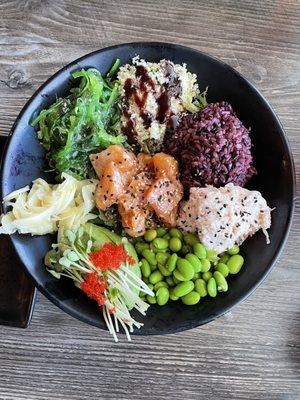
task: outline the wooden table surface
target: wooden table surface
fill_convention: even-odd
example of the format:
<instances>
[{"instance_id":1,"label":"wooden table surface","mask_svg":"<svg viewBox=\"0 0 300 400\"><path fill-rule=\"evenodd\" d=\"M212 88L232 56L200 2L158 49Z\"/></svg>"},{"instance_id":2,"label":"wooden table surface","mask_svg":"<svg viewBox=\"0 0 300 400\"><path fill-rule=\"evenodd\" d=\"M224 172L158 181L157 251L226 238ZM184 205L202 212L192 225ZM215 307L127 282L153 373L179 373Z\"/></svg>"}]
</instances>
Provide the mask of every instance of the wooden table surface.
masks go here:
<instances>
[{"instance_id":1,"label":"wooden table surface","mask_svg":"<svg viewBox=\"0 0 300 400\"><path fill-rule=\"evenodd\" d=\"M293 227L287 245L277 266L257 291L246 301L231 313L204 327L174 335L150 337L134 337L132 344L124 341L116 345L107 333L84 324L63 313L45 298L39 294L31 324L26 330L0 326L0 399L28 400L119 399L252 399L291 400L300 398L299 351L300 326L299 311L300 211L297 207ZM13 122L26 101L41 83L68 62L91 51L114 44L133 41L164 41L178 43L202 50L227 62L247 77L269 100L278 114L286 130L294 155L298 178L300 158L299 108L300 48L300 0L196 1L183 0L147 1L24 0L20 1L0 1L0 134L8 134Z\"/></svg>"}]
</instances>

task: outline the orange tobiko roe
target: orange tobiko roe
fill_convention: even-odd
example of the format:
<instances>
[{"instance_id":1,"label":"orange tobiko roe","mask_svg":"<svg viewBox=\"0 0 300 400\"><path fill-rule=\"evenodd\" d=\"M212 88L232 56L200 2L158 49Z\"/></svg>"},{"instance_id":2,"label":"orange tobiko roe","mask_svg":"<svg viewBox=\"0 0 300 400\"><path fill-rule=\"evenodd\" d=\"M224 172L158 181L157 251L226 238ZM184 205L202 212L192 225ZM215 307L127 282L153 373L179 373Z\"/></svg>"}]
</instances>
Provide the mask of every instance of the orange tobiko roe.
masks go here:
<instances>
[{"instance_id":1,"label":"orange tobiko roe","mask_svg":"<svg viewBox=\"0 0 300 400\"><path fill-rule=\"evenodd\" d=\"M100 307L104 304L106 298L104 294L103 293L106 289L107 288L106 281L104 277L99 277L97 273L95 272L93 273L89 273L85 275L85 281L81 282L80 287L87 296L92 299L96 301Z\"/></svg>"},{"instance_id":2,"label":"orange tobiko roe","mask_svg":"<svg viewBox=\"0 0 300 400\"><path fill-rule=\"evenodd\" d=\"M112 269L116 270L120 267L122 263L127 261L130 265L134 265L135 263L134 259L130 256L128 256L122 244L117 245L110 243L105 243L102 248L96 251L89 254L89 258L91 262L92 262L94 266L102 271L106 271Z\"/></svg>"}]
</instances>

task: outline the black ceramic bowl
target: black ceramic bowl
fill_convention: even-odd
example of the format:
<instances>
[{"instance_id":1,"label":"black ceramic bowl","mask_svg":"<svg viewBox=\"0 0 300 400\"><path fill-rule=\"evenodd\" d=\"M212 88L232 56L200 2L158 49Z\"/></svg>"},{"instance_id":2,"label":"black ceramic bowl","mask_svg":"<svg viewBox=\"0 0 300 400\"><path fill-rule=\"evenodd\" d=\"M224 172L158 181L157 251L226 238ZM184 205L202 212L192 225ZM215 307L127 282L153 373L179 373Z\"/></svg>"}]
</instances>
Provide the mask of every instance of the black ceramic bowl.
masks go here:
<instances>
[{"instance_id":1,"label":"black ceramic bowl","mask_svg":"<svg viewBox=\"0 0 300 400\"><path fill-rule=\"evenodd\" d=\"M152 306L148 309L147 317L143 318L144 326L134 332L138 334L160 334L176 332L195 327L208 322L225 313L248 296L261 283L276 261L287 238L294 207L295 189L294 170L291 152L279 120L263 96L242 76L226 64L196 50L172 44L156 43L133 43L111 47L94 52L79 59L65 67L48 80L34 95L24 107L12 129L12 136L7 150L2 172L2 195L28 184L38 177L50 178L43 172L44 162L44 151L37 141L34 130L29 123L33 115L36 111L48 106L59 96L66 95L73 84L71 77L72 72L82 68L95 67L105 74L117 56L123 65L128 62L135 56L139 55L149 61L158 61L163 58L171 60L176 63L186 63L189 71L197 74L200 90L209 85L208 102L225 100L231 103L238 116L247 127L251 127L254 161L259 174L248 183L249 188L259 190L274 210L272 214L272 226L270 232L271 245L267 245L264 235L260 232L243 244L241 251L245 258L245 264L240 273L229 278L229 291L214 298L206 298L197 305L192 307L185 306L179 302L171 302L164 307ZM35 237L14 235L12 239L14 246L26 269L40 291L59 307L71 315L85 322L101 328L106 328L97 305L87 298L67 280L57 280L47 273L43 263L43 258L50 246L54 237Z\"/></svg>"}]
</instances>

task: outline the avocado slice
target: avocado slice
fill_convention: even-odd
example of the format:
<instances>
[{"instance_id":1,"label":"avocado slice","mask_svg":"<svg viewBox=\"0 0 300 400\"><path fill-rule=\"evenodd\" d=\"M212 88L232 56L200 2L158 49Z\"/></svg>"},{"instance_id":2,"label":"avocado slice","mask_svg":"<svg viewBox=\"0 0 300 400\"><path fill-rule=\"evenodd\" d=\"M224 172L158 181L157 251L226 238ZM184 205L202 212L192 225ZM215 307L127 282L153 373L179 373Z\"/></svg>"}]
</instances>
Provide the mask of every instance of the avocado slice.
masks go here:
<instances>
[{"instance_id":1,"label":"avocado slice","mask_svg":"<svg viewBox=\"0 0 300 400\"><path fill-rule=\"evenodd\" d=\"M91 223L87 223L83 226L85 231L93 240L98 242L102 246L108 242L118 244L123 244L124 247L128 255L134 259L135 263L132 267L132 272L134 272L137 277L141 278L141 272L137 255L133 245L126 239L128 238L121 237L115 233L104 227L95 225ZM127 305L129 309L133 309L133 304L127 301ZM138 290L132 287L132 291L138 294Z\"/></svg>"}]
</instances>

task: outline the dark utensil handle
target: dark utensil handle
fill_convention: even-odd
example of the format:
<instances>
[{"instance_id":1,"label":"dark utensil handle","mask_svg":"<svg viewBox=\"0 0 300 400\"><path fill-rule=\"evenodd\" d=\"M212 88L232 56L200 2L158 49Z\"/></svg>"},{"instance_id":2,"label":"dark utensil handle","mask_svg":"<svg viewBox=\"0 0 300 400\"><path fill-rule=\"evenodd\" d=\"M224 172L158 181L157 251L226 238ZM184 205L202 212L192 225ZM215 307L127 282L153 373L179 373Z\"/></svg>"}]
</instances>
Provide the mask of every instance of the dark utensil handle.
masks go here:
<instances>
[{"instance_id":1,"label":"dark utensil handle","mask_svg":"<svg viewBox=\"0 0 300 400\"><path fill-rule=\"evenodd\" d=\"M15 252L11 241L9 237L5 235L0 235L0 320L0 324L24 328L28 326L32 315L36 294L36 290L32 282L25 272L21 262ZM1 153L3 152L7 138L0 135L0 162L1 160Z\"/></svg>"}]
</instances>

